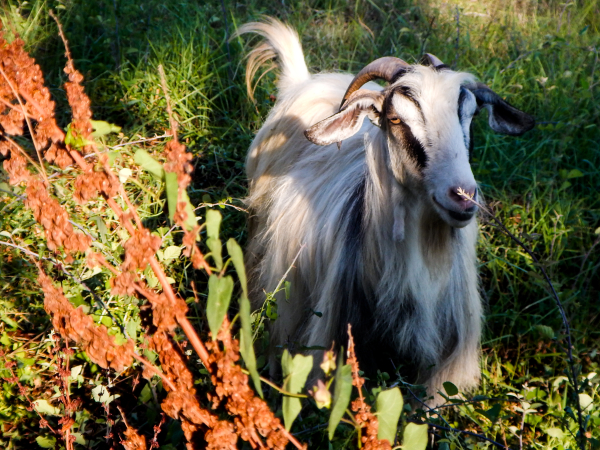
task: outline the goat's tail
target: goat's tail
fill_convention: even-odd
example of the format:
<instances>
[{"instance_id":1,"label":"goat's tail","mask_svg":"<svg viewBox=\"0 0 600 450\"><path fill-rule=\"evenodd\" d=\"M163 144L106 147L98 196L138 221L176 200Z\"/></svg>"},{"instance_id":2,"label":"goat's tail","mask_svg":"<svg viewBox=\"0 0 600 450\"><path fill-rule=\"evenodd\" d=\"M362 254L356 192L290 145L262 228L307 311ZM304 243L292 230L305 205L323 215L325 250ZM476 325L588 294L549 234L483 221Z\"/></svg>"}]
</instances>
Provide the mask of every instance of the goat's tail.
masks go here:
<instances>
[{"instance_id":1,"label":"goat's tail","mask_svg":"<svg viewBox=\"0 0 600 450\"><path fill-rule=\"evenodd\" d=\"M239 36L246 33L257 33L267 40L249 52L246 74L246 84L249 96L253 99L254 88L252 82L261 65L277 57L280 70L280 78L278 84L279 92L283 91L292 86L307 80L311 77L306 65L302 48L297 32L292 28L273 18L265 18L265 22L254 22L248 23L239 28L233 37ZM259 79L271 70L276 66L272 66L264 72Z\"/></svg>"}]
</instances>

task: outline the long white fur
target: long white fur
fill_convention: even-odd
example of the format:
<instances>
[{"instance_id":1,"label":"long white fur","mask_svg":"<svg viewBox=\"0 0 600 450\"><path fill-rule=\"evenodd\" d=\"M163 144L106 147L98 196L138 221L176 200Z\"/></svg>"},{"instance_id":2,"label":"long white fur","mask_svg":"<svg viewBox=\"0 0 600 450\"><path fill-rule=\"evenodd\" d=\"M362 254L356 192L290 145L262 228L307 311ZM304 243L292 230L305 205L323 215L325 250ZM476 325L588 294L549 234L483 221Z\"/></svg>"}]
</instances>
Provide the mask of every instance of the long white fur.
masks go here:
<instances>
[{"instance_id":1,"label":"long white fur","mask_svg":"<svg viewBox=\"0 0 600 450\"><path fill-rule=\"evenodd\" d=\"M416 132L417 139L425 141L435 135L435 142L422 142L432 153L425 175L418 174L402 149L389 149L385 133L366 119L358 133L343 142L340 150L335 144L322 147L308 142L303 133L307 128L337 112L342 98L354 76L347 74L309 74L297 33L277 21L245 24L240 33L260 33L267 41L262 50L276 53L280 70L277 102L252 143L246 165L250 191L247 201L252 213L248 253L255 306L261 306L263 290L272 291L301 251L288 279L291 283L291 296L278 301L279 317L272 326L272 339L277 345L297 340L308 346L330 346L344 300L338 294L345 269L350 266L342 250L348 218L346 209L361 181L365 179L364 241L357 257L360 261L355 276L375 293L376 313L373 331L390 338L399 350L416 356L418 380L426 384L430 393L435 394L444 381L450 381L463 390L477 385L480 374L479 356L482 309L479 295L475 248L478 235L478 224L474 220L462 228L452 228L442 220L431 202L431 196L465 180L474 182L466 155L454 154L454 148L465 149L464 138L456 112L458 85L473 79L470 75L448 71L444 74L420 65L401 79L418 93L428 127L436 127L432 133ZM414 297L416 309L410 322L401 316L401 303L410 296ZM457 343L450 355L444 355L444 334L451 329L456 329ZM405 120L415 122L419 120L414 110ZM369 83L364 88L382 90L377 84ZM322 317L311 314L309 308L322 313Z\"/></svg>"}]
</instances>

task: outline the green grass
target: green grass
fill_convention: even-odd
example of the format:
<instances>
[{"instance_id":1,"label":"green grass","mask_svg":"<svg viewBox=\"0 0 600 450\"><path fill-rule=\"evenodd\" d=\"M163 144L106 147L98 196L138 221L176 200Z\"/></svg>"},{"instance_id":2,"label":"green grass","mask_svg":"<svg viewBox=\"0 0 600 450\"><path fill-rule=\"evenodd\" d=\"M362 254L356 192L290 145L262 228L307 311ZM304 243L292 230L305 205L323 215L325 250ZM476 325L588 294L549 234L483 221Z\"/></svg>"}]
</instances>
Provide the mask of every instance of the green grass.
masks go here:
<instances>
[{"instance_id":1,"label":"green grass","mask_svg":"<svg viewBox=\"0 0 600 450\"><path fill-rule=\"evenodd\" d=\"M224 1L225 15L219 2L131 1L72 2L67 0L23 3L4 1L1 14L5 30L19 32L42 67L58 103L57 116L65 127L70 117L62 87L64 52L53 22L45 15L49 7L58 11L78 68L85 76L96 119L116 123L131 140L160 136L169 128L157 67L163 64L183 140L196 157L191 199L194 205L221 203L240 207L247 188L243 169L245 152L273 103L275 74L266 75L257 88L255 105L247 98L244 85L244 40L226 41L236 27L263 14L274 15L298 28L311 71L356 71L378 56L396 55L412 63L429 51L456 69L470 71L516 106L536 116L538 127L520 138L497 136L489 130L485 116L476 119L473 169L487 202L510 230L535 251L554 283L570 320L578 369L588 381L584 392L595 401L587 412L592 448L600 446L600 405L598 369L600 286L598 243L600 222L600 62L600 2L593 0L570 3L535 1L460 1L456 3L371 0ZM442 411L451 427L479 432L517 449L521 435L523 448L575 448L574 421L566 411L562 324L556 305L532 260L507 236L482 217L480 252L482 290L487 303L482 386L476 394L505 399L521 395L521 401L484 401ZM48 361L49 343L36 336L50 329L35 281L35 267L19 253L2 249L1 255L0 343L18 357L20 379L41 399L51 391L52 375L40 361ZM5 384L0 395L0 422L7 424L0 445L11 449L30 444L38 419L26 410L15 386ZM0 192L0 229L37 252L47 254L30 214L16 197ZM127 189L140 205L144 221L163 235L168 229L159 185L141 171L135 171ZM119 248L125 238L98 205L87 205L88 211L72 210L83 217L100 215L102 220L85 223L108 253ZM100 406L89 399L77 424L94 448L102 448L105 414ZM140 306L132 298L124 302L109 297L102 272L89 277L119 323L136 322ZM150 435L159 418L150 387L142 382L135 392L139 413L137 426ZM314 448L327 448L321 413L309 408L294 430L317 429L299 436ZM204 277L174 260L167 268L185 297L193 298L190 280L204 286ZM246 214L228 206L221 210L224 215L222 235L244 241ZM486 447L486 442L455 433L438 432L446 441L436 444L445 449ZM160 158L161 140L119 148L115 167L131 167L134 150L142 145ZM62 280L67 293L108 324L107 313L68 280ZM181 436L174 421L160 437L161 445L181 448ZM86 379L97 379L99 372L79 355ZM191 303L197 326L205 329L202 306ZM68 176L54 186L56 196L71 187ZM131 382L125 374L116 391L124 396ZM356 440L348 435L333 443L336 449ZM82 260L71 266L79 275L86 274ZM531 406L521 431L524 400ZM382 384L393 384L394 374L381 375ZM122 142L115 134L107 138L107 145ZM178 244L176 235L166 245ZM84 385L79 392L90 397Z\"/></svg>"}]
</instances>

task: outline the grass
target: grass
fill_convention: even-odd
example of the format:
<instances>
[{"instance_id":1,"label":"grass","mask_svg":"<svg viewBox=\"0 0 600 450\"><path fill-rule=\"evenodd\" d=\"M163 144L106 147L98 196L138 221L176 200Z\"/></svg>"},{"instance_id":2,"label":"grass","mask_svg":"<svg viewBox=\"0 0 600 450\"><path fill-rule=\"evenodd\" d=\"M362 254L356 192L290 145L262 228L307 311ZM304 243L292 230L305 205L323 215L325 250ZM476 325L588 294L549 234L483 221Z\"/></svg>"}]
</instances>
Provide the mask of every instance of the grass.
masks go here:
<instances>
[{"instance_id":1,"label":"grass","mask_svg":"<svg viewBox=\"0 0 600 450\"><path fill-rule=\"evenodd\" d=\"M63 86L63 49L47 10L54 7L61 18L78 68L84 75L96 118L123 126L122 134L140 140L162 135L169 125L157 67L163 64L183 140L196 157L194 183L189 195L194 205L222 204L240 207L247 188L243 169L245 152L273 103L275 75L269 73L259 84L254 105L245 95L243 61L245 41L227 39L239 25L268 13L289 22L299 31L310 70L357 71L376 57L394 55L414 63L423 52L431 52L456 69L470 71L513 104L537 117L538 127L521 138L497 136L488 129L485 116L476 119L473 169L487 202L511 232L525 241L537 254L554 283L570 320L580 379L588 381L581 393L593 401L586 411L591 448L600 446L600 405L598 368L600 295L598 243L600 238L600 153L598 149L600 116L600 3L596 0L573 2L526 0L424 2L387 0L233 1L207 3L178 1L19 2L3 1L1 18L6 30L19 32L42 67L58 103L57 111L63 127L69 122ZM495 226L482 217L480 250L482 290L487 303L482 382L478 395L508 400L471 403L444 412L448 426L477 432L515 448L574 448L576 431L567 400L561 319L551 295L530 257ZM51 394L49 325L35 281L35 268L17 253L1 249L0 343L19 360L19 376L39 399ZM13 194L21 194L3 184L0 193L0 229L12 240L47 255L30 214ZM2 447L15 448L31 440L38 418L26 411L15 387L5 384L0 395L0 422L5 423ZM159 185L141 171L134 172L127 188L142 206L143 219L162 235L168 233ZM138 426L148 434L159 420L155 397L161 386L141 383L131 398L131 380L124 375L115 389L126 400L138 402ZM141 306L133 298L125 301L109 298L102 273L88 273L82 262L75 262L73 268L97 288L114 317L135 333ZM91 400L83 406L79 429L91 447L103 448L107 417L100 404ZM97 247L115 251L125 238L97 205L87 205L98 219L84 225L98 236ZM169 264L169 273L186 297L194 299L190 280L202 287L206 280L176 259ZM300 436L316 448L325 448L328 439L318 427L323 419L315 408L308 410L295 431L318 428ZM244 241L246 214L225 205L222 235ZM439 448L482 448L491 444L463 434L440 432ZM78 288L62 280L74 302L84 303L97 318L120 332L107 314ZM158 156L159 140L116 148L116 168L133 167L133 152L141 145ZM175 421L169 421L159 439L163 448L179 448L182 440ZM85 380L107 381L107 377L79 355ZM191 301L198 328L205 328L202 308ZM70 187L68 177L54 186L56 195ZM380 383L390 386L395 380L393 374L382 374ZM121 144L123 138L113 135L106 138L109 145ZM333 441L333 448L346 446L346 440ZM175 235L165 246L179 244ZM204 290L197 289L202 303Z\"/></svg>"}]
</instances>

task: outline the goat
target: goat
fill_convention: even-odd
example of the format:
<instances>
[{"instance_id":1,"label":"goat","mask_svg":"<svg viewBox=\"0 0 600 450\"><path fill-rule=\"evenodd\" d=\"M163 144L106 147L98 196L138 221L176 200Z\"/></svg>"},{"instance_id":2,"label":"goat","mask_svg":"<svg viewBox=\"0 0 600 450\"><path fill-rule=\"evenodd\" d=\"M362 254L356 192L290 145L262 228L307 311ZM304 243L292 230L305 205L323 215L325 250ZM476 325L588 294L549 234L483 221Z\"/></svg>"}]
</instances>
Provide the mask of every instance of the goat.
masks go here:
<instances>
[{"instance_id":1,"label":"goat","mask_svg":"<svg viewBox=\"0 0 600 450\"><path fill-rule=\"evenodd\" d=\"M278 298L278 318L271 327L271 342L305 349L324 348L347 341L346 326L351 323L363 369L403 367L412 380L425 385L434 397L446 380L466 391L477 386L480 375L479 361L482 312L476 260L478 191L469 161L473 146L471 119L483 108L488 110L490 128L500 133L517 136L533 128L535 119L510 105L469 73L455 72L430 53L414 66L392 56L372 61L355 76L337 73L309 74L297 32L275 19L243 25L236 34L257 33L266 40L248 55L247 86L261 65L276 56L280 71L277 102L254 139L247 156L246 169L249 182L250 234L247 256L253 305L260 308L264 300L263 290L272 291L289 268L289 298ZM372 82L378 78L389 84L384 88Z\"/></svg>"}]
</instances>

